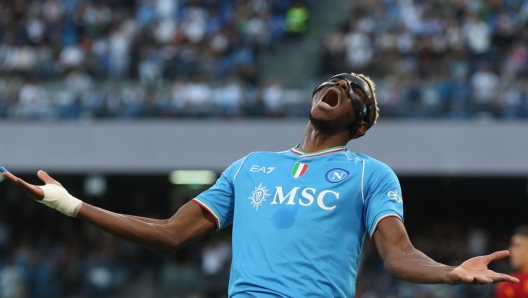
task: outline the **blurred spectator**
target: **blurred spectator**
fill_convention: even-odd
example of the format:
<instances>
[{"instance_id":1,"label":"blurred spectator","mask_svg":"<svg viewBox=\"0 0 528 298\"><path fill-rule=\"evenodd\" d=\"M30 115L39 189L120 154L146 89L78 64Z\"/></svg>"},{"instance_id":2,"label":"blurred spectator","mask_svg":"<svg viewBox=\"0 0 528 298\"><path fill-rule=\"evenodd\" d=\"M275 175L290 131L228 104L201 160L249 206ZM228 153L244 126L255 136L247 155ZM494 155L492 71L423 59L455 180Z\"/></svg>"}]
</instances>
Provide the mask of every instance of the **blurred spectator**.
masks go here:
<instances>
[{"instance_id":1,"label":"blurred spectator","mask_svg":"<svg viewBox=\"0 0 528 298\"><path fill-rule=\"evenodd\" d=\"M121 95L123 108L122 113L123 117L128 118L134 118L140 116L143 112L146 98L145 91L141 85L136 82L127 86L122 90Z\"/></svg>"},{"instance_id":2,"label":"blurred spectator","mask_svg":"<svg viewBox=\"0 0 528 298\"><path fill-rule=\"evenodd\" d=\"M469 253L472 255L482 255L486 254L489 250L488 243L489 239L489 235L487 234L485 230L479 229L474 229L469 232L468 239L468 245Z\"/></svg>"},{"instance_id":3,"label":"blurred spectator","mask_svg":"<svg viewBox=\"0 0 528 298\"><path fill-rule=\"evenodd\" d=\"M262 94L263 101L265 110L268 117L275 118L279 118L284 116L284 91L282 86L279 81L273 80L263 89Z\"/></svg>"},{"instance_id":4,"label":"blurred spectator","mask_svg":"<svg viewBox=\"0 0 528 298\"><path fill-rule=\"evenodd\" d=\"M231 118L239 115L240 111L240 107L243 99L243 91L240 85L232 78L229 78L225 81L223 86L219 88L219 102L222 116Z\"/></svg>"},{"instance_id":5,"label":"blurred spectator","mask_svg":"<svg viewBox=\"0 0 528 298\"><path fill-rule=\"evenodd\" d=\"M308 28L308 22L310 13L308 8L300 1L296 1L293 5L286 13L286 20L285 25L286 31L289 36L296 37L301 36L307 32Z\"/></svg>"},{"instance_id":6,"label":"blurred spectator","mask_svg":"<svg viewBox=\"0 0 528 298\"><path fill-rule=\"evenodd\" d=\"M109 38L109 62L110 60L109 68L109 72L110 78L115 79L122 79L126 77L128 71L130 60L129 62L130 44L130 38L127 34L122 28L118 28L113 31Z\"/></svg>"},{"instance_id":7,"label":"blurred spectator","mask_svg":"<svg viewBox=\"0 0 528 298\"><path fill-rule=\"evenodd\" d=\"M22 298L26 297L25 292L24 282L20 271L18 267L16 267L12 260L9 257L8 259L3 267L4 268L0 267L0 298Z\"/></svg>"},{"instance_id":8,"label":"blurred spectator","mask_svg":"<svg viewBox=\"0 0 528 298\"><path fill-rule=\"evenodd\" d=\"M501 117L506 120L513 120L519 117L521 110L521 92L520 88L512 83L505 82L504 87L500 90L501 94L499 96L499 106L502 113Z\"/></svg>"},{"instance_id":9,"label":"blurred spectator","mask_svg":"<svg viewBox=\"0 0 528 298\"><path fill-rule=\"evenodd\" d=\"M164 19L170 18L174 15L177 5L178 1L176 0L154 0L156 8L156 13L159 18Z\"/></svg>"},{"instance_id":10,"label":"blurred spectator","mask_svg":"<svg viewBox=\"0 0 528 298\"><path fill-rule=\"evenodd\" d=\"M487 66L483 66L476 72L474 74L471 79L471 85L472 89L473 99L475 103L475 111L480 112L491 112L493 108L494 101L496 100L497 92L499 84L499 79L497 75L493 72Z\"/></svg>"},{"instance_id":11,"label":"blurred spectator","mask_svg":"<svg viewBox=\"0 0 528 298\"><path fill-rule=\"evenodd\" d=\"M182 29L185 35L191 43L196 43L201 42L206 32L206 18L207 14L205 8L200 5L198 1L190 1L189 6L184 10L183 14L182 25Z\"/></svg>"},{"instance_id":12,"label":"blurred spectator","mask_svg":"<svg viewBox=\"0 0 528 298\"><path fill-rule=\"evenodd\" d=\"M205 292L208 297L224 297L226 294L225 290L229 275L231 256L231 244L224 238L220 238L216 235L214 235L201 251L201 258L202 262L201 269L206 277Z\"/></svg>"},{"instance_id":13,"label":"blurred spectator","mask_svg":"<svg viewBox=\"0 0 528 298\"><path fill-rule=\"evenodd\" d=\"M37 80L33 79L30 79L21 87L18 96L18 103L15 114L19 118L33 119L44 118L46 117L49 110L49 102L47 97L47 93Z\"/></svg>"},{"instance_id":14,"label":"blurred spectator","mask_svg":"<svg viewBox=\"0 0 528 298\"><path fill-rule=\"evenodd\" d=\"M145 49L142 53L142 58L138 65L138 75L140 80L143 85L159 85L162 80L162 67L161 65L163 62L161 58L155 49Z\"/></svg>"},{"instance_id":15,"label":"blurred spectator","mask_svg":"<svg viewBox=\"0 0 528 298\"><path fill-rule=\"evenodd\" d=\"M463 26L464 36L465 34L466 41L471 52L476 56L485 54L489 51L491 44L491 33L489 28L487 24L481 19L477 16L470 13L467 15L466 20Z\"/></svg>"},{"instance_id":16,"label":"blurred spectator","mask_svg":"<svg viewBox=\"0 0 528 298\"><path fill-rule=\"evenodd\" d=\"M360 71L366 66L370 63L373 56L373 47L368 36L360 30L354 30L345 36L344 39L345 46L347 50L346 53L346 62L354 69Z\"/></svg>"},{"instance_id":17,"label":"blurred spectator","mask_svg":"<svg viewBox=\"0 0 528 298\"><path fill-rule=\"evenodd\" d=\"M64 85L72 93L75 98L81 98L87 96L92 90L93 85L93 81L91 77L82 69L78 68L73 70L65 77L64 81Z\"/></svg>"},{"instance_id":18,"label":"blurred spectator","mask_svg":"<svg viewBox=\"0 0 528 298\"><path fill-rule=\"evenodd\" d=\"M213 108L212 103L212 93L210 88L201 78L196 78L190 81L186 88L185 97L185 106L186 114L190 116L197 117L202 117L211 116Z\"/></svg>"},{"instance_id":19,"label":"blurred spectator","mask_svg":"<svg viewBox=\"0 0 528 298\"><path fill-rule=\"evenodd\" d=\"M344 37L344 33L341 29L336 29L328 34L327 34L323 42L321 52L321 72L327 74L333 72L334 69L339 69L343 60L345 56L347 47L346 48Z\"/></svg>"},{"instance_id":20,"label":"blurred spectator","mask_svg":"<svg viewBox=\"0 0 528 298\"><path fill-rule=\"evenodd\" d=\"M230 244L223 239L219 240L212 240L203 248L202 253L202 270L205 274L210 275L214 275L218 274L222 270L229 270L229 263L231 255L231 248Z\"/></svg>"},{"instance_id":21,"label":"blurred spectator","mask_svg":"<svg viewBox=\"0 0 528 298\"><path fill-rule=\"evenodd\" d=\"M171 99L168 108L168 112L171 113L181 114L184 110L185 106L187 87L187 81L183 78L178 78L171 87L170 94Z\"/></svg>"},{"instance_id":22,"label":"blurred spectator","mask_svg":"<svg viewBox=\"0 0 528 298\"><path fill-rule=\"evenodd\" d=\"M75 45L70 45L72 46L64 47L62 50L60 54L60 59L59 61L62 66L68 69L81 66L84 61L85 57L84 51L79 46Z\"/></svg>"}]
</instances>

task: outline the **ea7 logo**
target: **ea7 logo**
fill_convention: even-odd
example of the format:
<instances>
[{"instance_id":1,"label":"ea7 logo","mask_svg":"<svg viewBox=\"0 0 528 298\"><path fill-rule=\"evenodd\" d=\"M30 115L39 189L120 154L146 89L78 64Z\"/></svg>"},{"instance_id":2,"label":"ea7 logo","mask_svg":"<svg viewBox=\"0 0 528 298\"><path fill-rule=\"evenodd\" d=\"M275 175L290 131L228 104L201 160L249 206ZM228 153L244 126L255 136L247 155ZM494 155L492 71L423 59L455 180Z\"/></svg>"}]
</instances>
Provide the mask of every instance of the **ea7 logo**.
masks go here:
<instances>
[{"instance_id":1,"label":"ea7 logo","mask_svg":"<svg viewBox=\"0 0 528 298\"><path fill-rule=\"evenodd\" d=\"M297 193L300 189L300 187L295 187L289 192L285 195L283 191L283 188L279 186L276 189L273 200L270 204L274 205L277 204L281 204L287 200L287 205L296 205L296 198L298 204L302 206L309 206L316 202L319 207L324 210L333 210L337 206L328 206L334 202L339 199L339 193L334 191L328 190L323 190L318 193L316 188L304 188L301 192L300 197L297 197Z\"/></svg>"},{"instance_id":2,"label":"ea7 logo","mask_svg":"<svg viewBox=\"0 0 528 298\"><path fill-rule=\"evenodd\" d=\"M393 191L389 191L387 194L387 196L393 200L394 200L398 203L403 203L403 200L401 196L399 195L397 190Z\"/></svg>"},{"instance_id":3,"label":"ea7 logo","mask_svg":"<svg viewBox=\"0 0 528 298\"><path fill-rule=\"evenodd\" d=\"M335 183L339 182L343 180L348 176L349 172L343 169L336 168L331 170L326 173L326 177L327 181L332 182L330 183Z\"/></svg>"},{"instance_id":4,"label":"ea7 logo","mask_svg":"<svg viewBox=\"0 0 528 298\"><path fill-rule=\"evenodd\" d=\"M276 167L266 167L262 166L262 167L258 165L252 165L251 169L250 167L250 172L261 172L266 174L270 174L275 168Z\"/></svg>"}]
</instances>

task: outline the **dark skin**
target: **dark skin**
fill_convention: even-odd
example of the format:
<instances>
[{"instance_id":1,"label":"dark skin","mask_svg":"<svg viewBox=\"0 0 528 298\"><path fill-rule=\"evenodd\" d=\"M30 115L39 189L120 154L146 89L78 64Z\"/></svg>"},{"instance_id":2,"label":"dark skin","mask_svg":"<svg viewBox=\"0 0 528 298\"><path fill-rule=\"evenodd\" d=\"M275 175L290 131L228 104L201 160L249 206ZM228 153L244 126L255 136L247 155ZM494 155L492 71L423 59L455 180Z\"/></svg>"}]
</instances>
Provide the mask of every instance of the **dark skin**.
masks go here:
<instances>
[{"instance_id":1,"label":"dark skin","mask_svg":"<svg viewBox=\"0 0 528 298\"><path fill-rule=\"evenodd\" d=\"M485 284L504 281L519 282L516 278L488 270L487 265L491 262L509 256L509 252L505 250L467 260L458 267L447 266L434 261L418 250L414 248L409 239L403 223L397 217L388 217L380 222L373 238L387 271L395 278L418 283L475 284ZM115 236L159 252L170 254L197 239L217 229L213 216L195 202L191 201L182 206L170 219L161 220L114 213L83 202L77 217ZM299 149L305 152L313 152L337 146L347 145L350 136L349 129L354 120L354 112L348 93L348 86L344 80L333 79L334 85L322 88L314 95L311 113L314 119L337 122L339 128L335 133L326 134L316 129L310 121L307 127ZM38 187L28 183L10 173L2 173L3 176L33 199L42 200L45 193ZM44 183L61 185L42 170L36 174ZM366 102L362 90L353 88L354 94L362 102ZM367 123L363 122L358 130L359 134L365 134L368 128ZM337 101L329 101L330 97L337 98Z\"/></svg>"}]
</instances>

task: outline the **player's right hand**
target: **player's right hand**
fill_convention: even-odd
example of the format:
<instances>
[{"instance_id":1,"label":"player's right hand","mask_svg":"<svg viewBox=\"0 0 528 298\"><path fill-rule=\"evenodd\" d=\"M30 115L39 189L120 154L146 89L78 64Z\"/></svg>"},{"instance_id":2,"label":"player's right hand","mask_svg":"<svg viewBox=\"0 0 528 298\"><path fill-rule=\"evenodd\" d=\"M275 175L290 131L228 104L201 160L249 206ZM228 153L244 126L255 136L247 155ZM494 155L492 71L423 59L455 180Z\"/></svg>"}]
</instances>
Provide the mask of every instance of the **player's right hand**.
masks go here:
<instances>
[{"instance_id":1,"label":"player's right hand","mask_svg":"<svg viewBox=\"0 0 528 298\"><path fill-rule=\"evenodd\" d=\"M41 186L32 185L17 177L12 174L5 172L1 174L30 197L45 205L71 217L76 217L82 205L82 201L70 195L64 187L58 182L52 178L45 172L41 170L36 174L40 179L45 182L45 185Z\"/></svg>"},{"instance_id":2,"label":"player's right hand","mask_svg":"<svg viewBox=\"0 0 528 298\"><path fill-rule=\"evenodd\" d=\"M22 179L17 177L9 172L1 173L4 177L18 188L27 194L31 198L40 201L44 200L44 191L40 188L38 186L34 185L28 183ZM39 170L37 176L46 184L53 184L62 187L62 185L57 181L49 176L45 171Z\"/></svg>"}]
</instances>

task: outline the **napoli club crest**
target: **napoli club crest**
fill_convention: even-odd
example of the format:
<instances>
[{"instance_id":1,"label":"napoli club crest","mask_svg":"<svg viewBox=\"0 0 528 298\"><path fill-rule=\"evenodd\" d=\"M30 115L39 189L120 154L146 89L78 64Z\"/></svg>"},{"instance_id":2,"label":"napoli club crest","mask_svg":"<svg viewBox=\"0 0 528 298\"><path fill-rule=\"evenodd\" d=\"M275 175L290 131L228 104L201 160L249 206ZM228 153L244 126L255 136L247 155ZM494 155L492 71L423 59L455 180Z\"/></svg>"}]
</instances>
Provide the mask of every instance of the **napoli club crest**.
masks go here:
<instances>
[{"instance_id":1,"label":"napoli club crest","mask_svg":"<svg viewBox=\"0 0 528 298\"><path fill-rule=\"evenodd\" d=\"M337 183L344 180L349 174L349 172L343 169L337 168L331 170L326 173L326 180L329 182L333 183Z\"/></svg>"}]
</instances>

